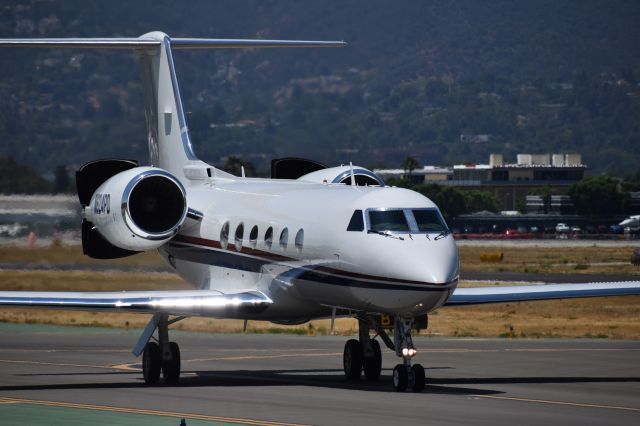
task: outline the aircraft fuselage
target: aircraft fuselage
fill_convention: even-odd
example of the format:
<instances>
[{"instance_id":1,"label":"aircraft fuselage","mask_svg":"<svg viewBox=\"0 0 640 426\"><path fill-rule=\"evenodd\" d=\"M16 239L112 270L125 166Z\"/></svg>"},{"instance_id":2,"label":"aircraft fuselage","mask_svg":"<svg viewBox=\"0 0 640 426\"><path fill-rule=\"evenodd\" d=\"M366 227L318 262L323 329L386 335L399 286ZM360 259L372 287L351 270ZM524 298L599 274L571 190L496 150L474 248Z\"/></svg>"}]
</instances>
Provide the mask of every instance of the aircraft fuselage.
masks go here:
<instances>
[{"instance_id":1,"label":"aircraft fuselage","mask_svg":"<svg viewBox=\"0 0 640 426\"><path fill-rule=\"evenodd\" d=\"M459 273L457 248L451 235L442 235L439 231L425 232L398 231L381 233L370 232L369 211L392 211L401 212L422 209L439 213L436 206L421 194L401 188L385 187L353 187L342 184L332 185L290 180L248 179L217 179L186 186L189 205L203 213L201 222L186 225L181 232L159 250L180 276L196 288L233 292L243 289L258 289L275 301L259 318L277 321L301 321L328 315L334 307L346 310L376 312L414 316L426 313L442 305L456 287ZM363 229L347 231L355 211L362 211Z\"/></svg>"}]
</instances>

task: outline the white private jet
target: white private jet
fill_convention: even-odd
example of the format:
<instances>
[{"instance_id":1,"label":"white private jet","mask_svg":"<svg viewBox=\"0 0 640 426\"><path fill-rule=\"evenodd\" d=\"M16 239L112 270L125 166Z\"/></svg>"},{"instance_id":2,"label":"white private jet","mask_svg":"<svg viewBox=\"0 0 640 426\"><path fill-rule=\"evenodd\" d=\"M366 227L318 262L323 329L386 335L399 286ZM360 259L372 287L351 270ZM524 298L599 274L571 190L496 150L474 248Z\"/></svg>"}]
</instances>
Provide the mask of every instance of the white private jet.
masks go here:
<instances>
[{"instance_id":1,"label":"white private jet","mask_svg":"<svg viewBox=\"0 0 640 426\"><path fill-rule=\"evenodd\" d=\"M629 231L634 232L638 232L640 229L640 215L635 215L629 217L625 219L621 222L620 221L619 226L623 228L623 229L628 228Z\"/></svg>"},{"instance_id":2,"label":"white private jet","mask_svg":"<svg viewBox=\"0 0 640 426\"><path fill-rule=\"evenodd\" d=\"M394 389L420 391L425 387L424 367L410 362L416 352L411 336L413 328L426 328L428 313L442 306L577 297L640 294L640 282L475 288L458 288L459 262L456 244L436 204L415 191L386 186L378 176L363 167L347 166L327 168L313 161L289 158L273 162L272 179L235 177L197 159L188 132L172 57L173 49L307 47L340 47L343 42L171 38L162 32L153 32L134 38L80 39L0 39L1 47L84 48L134 49L141 63L151 167L143 167L130 160L98 160L84 165L77 173L78 194L83 208L82 242L85 255L95 258L117 258L157 249L173 270L195 288L189 291L107 292L0 292L0 305L43 308L149 313L153 315L132 351L137 356L142 355L143 379L150 384L158 382L162 373L165 383L177 383L180 373L180 350L169 338L169 325L189 316L271 321L280 324L299 324L315 318L354 316L359 322L359 339L347 340L342 361L347 379L378 379L381 372L381 345L369 335L372 329L402 361L393 370ZM393 338L389 337L380 319L392 318Z\"/></svg>"}]
</instances>

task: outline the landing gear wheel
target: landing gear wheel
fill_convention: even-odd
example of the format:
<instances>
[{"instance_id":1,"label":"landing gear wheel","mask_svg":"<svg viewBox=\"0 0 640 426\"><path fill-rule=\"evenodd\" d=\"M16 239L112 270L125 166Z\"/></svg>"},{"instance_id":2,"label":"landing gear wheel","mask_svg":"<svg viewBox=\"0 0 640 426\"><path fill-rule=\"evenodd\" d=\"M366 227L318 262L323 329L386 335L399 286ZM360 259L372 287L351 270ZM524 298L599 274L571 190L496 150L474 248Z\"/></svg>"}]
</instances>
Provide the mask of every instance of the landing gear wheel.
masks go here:
<instances>
[{"instance_id":1,"label":"landing gear wheel","mask_svg":"<svg viewBox=\"0 0 640 426\"><path fill-rule=\"evenodd\" d=\"M351 339L346 342L343 357L343 364L345 376L347 380L358 380L361 375L363 367L363 351L361 343L357 340Z\"/></svg>"},{"instance_id":2,"label":"landing gear wheel","mask_svg":"<svg viewBox=\"0 0 640 426\"><path fill-rule=\"evenodd\" d=\"M425 372L423 366L419 364L416 364L411 367L413 377L412 390L417 393L419 393L423 391L425 387Z\"/></svg>"},{"instance_id":3,"label":"landing gear wheel","mask_svg":"<svg viewBox=\"0 0 640 426\"><path fill-rule=\"evenodd\" d=\"M399 364L394 367L393 373L393 385L394 389L398 392L402 392L406 390L408 383L408 371L405 365Z\"/></svg>"},{"instance_id":4,"label":"landing gear wheel","mask_svg":"<svg viewBox=\"0 0 640 426\"><path fill-rule=\"evenodd\" d=\"M154 342L150 342L146 344L143 354L142 365L144 381L148 384L156 384L159 380L162 364L162 355L158 344Z\"/></svg>"},{"instance_id":5,"label":"landing gear wheel","mask_svg":"<svg viewBox=\"0 0 640 426\"><path fill-rule=\"evenodd\" d=\"M165 383L170 384L174 384L178 382L180 373L180 352L178 344L174 342L170 342L169 347L171 352L172 358L171 360L163 362L162 367L162 371Z\"/></svg>"},{"instance_id":6,"label":"landing gear wheel","mask_svg":"<svg viewBox=\"0 0 640 426\"><path fill-rule=\"evenodd\" d=\"M382 365L382 358L380 346L377 340L371 339L370 343L374 353L373 357L368 358L366 357L363 358L363 368L365 376L367 380L374 381L378 379L381 373Z\"/></svg>"}]
</instances>

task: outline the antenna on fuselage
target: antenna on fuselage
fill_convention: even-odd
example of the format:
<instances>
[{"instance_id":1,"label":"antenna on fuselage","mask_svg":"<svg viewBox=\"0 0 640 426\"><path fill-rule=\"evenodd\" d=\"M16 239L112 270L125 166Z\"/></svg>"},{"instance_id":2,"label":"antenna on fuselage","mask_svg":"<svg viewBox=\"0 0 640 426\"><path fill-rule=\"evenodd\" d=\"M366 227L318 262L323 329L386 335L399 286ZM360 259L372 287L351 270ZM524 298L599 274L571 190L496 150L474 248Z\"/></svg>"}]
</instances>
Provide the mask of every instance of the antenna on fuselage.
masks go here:
<instances>
[{"instance_id":1,"label":"antenna on fuselage","mask_svg":"<svg viewBox=\"0 0 640 426\"><path fill-rule=\"evenodd\" d=\"M350 183L352 187L355 187L356 185L355 177L354 172L353 165L351 161L350 164Z\"/></svg>"}]
</instances>

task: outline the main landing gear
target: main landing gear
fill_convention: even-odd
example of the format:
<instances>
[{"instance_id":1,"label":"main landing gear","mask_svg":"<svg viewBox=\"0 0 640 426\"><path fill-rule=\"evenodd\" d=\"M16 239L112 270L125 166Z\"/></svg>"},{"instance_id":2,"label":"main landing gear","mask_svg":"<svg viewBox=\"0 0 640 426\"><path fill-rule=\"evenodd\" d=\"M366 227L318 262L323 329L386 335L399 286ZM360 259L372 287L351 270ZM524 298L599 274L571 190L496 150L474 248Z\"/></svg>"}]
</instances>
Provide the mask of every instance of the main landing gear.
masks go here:
<instances>
[{"instance_id":1,"label":"main landing gear","mask_svg":"<svg viewBox=\"0 0 640 426\"><path fill-rule=\"evenodd\" d=\"M178 382L180 374L180 351L177 343L169 341L168 330L169 325L182 319L180 317L170 321L167 314L155 314L147 326L134 350L134 354L139 355L139 346L144 345L142 353L142 363L143 377L146 384L155 384L159 382L161 372L166 384L174 384ZM158 338L154 340L153 333L157 327L158 333Z\"/></svg>"},{"instance_id":2,"label":"main landing gear","mask_svg":"<svg viewBox=\"0 0 640 426\"><path fill-rule=\"evenodd\" d=\"M419 364L411 365L411 359L417 352L414 347L411 336L411 331L413 324L413 318L404 318L396 317L394 321L394 341L392 342L385 330L381 327L379 323L369 316L357 316L359 324L359 340L351 339L346 342L343 355L343 366L346 379L352 381L359 380L363 371L366 379L372 381L376 380L380 377L382 361L380 345L377 340L370 338L369 333L372 326L388 348L395 351L396 355L403 358L403 363L396 365L393 371L393 386L396 391L401 392L409 388L415 392L421 392L425 386L425 375L424 368Z\"/></svg>"},{"instance_id":3,"label":"main landing gear","mask_svg":"<svg viewBox=\"0 0 640 426\"><path fill-rule=\"evenodd\" d=\"M359 322L359 340L351 339L346 342L343 355L343 365L346 379L352 381L359 380L363 371L367 380L374 381L378 379L380 375L382 362L381 349L378 341L369 337L370 324L368 319L364 318L358 318Z\"/></svg>"}]
</instances>

